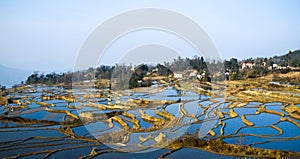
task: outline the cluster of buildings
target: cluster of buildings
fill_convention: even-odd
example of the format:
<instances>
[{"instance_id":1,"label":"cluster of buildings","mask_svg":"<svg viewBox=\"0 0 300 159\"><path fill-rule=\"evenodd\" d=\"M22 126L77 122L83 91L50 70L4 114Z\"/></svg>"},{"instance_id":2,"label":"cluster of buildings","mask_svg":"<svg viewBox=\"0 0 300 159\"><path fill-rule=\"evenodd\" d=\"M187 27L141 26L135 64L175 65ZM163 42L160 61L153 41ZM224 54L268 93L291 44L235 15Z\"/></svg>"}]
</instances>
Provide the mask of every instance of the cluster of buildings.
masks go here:
<instances>
[{"instance_id":1,"label":"cluster of buildings","mask_svg":"<svg viewBox=\"0 0 300 159\"><path fill-rule=\"evenodd\" d=\"M268 66L269 71L270 70L280 70L289 69L293 70L300 69L297 67L292 67L288 65L289 66L281 66L278 64L275 63L270 66ZM243 62L242 65L242 70L247 69L251 69L255 67L255 66L266 67L266 65L267 67L266 62L264 62L260 65L258 65L255 63L247 62Z\"/></svg>"},{"instance_id":2,"label":"cluster of buildings","mask_svg":"<svg viewBox=\"0 0 300 159\"><path fill-rule=\"evenodd\" d=\"M197 70L191 69L187 69L189 70L185 70L182 72L173 72L173 77L177 79L190 78L196 78L200 79L205 76L205 70L204 72L200 74ZM166 77L160 76L158 76L158 68L154 68L154 69L148 72L147 73L145 78L144 76L145 80L149 78L149 76L153 79L157 79L157 80L165 78Z\"/></svg>"}]
</instances>

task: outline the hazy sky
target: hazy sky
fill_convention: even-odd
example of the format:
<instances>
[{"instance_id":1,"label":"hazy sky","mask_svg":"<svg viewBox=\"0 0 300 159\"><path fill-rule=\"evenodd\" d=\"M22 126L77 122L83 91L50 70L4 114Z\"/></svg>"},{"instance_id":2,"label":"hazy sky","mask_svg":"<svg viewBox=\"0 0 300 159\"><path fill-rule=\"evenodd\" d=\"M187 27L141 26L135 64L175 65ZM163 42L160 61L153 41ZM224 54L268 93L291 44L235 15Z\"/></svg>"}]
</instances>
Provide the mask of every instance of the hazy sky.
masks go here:
<instances>
[{"instance_id":1,"label":"hazy sky","mask_svg":"<svg viewBox=\"0 0 300 159\"><path fill-rule=\"evenodd\" d=\"M185 15L193 20L203 28L214 42L220 54L223 59L233 57L240 58L272 56L284 54L290 50L300 49L300 1L296 0L271 0L267 1L251 0L237 1L230 0L210 1L148 0L118 0L100 1L84 0L80 1L72 0L56 0L34 1L0 0L0 64L10 67L28 70L40 70L46 72L56 71L57 72L70 70L74 67L74 62L81 46L90 33L98 26L105 21L117 15L134 9L151 8L155 8L168 9ZM111 51L115 56L119 54ZM139 39L130 39L134 41Z\"/></svg>"}]
</instances>

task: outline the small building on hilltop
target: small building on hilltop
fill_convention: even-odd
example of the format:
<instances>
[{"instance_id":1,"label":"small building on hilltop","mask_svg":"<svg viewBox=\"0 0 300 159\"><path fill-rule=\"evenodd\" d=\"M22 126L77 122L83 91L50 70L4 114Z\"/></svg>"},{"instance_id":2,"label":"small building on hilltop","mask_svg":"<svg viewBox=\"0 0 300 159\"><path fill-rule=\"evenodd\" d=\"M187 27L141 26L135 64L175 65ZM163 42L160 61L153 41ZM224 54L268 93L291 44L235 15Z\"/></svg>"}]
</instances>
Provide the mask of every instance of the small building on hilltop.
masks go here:
<instances>
[{"instance_id":1,"label":"small building on hilltop","mask_svg":"<svg viewBox=\"0 0 300 159\"><path fill-rule=\"evenodd\" d=\"M251 70L255 65L255 63L249 63L246 62L242 63L242 69L250 68Z\"/></svg>"}]
</instances>

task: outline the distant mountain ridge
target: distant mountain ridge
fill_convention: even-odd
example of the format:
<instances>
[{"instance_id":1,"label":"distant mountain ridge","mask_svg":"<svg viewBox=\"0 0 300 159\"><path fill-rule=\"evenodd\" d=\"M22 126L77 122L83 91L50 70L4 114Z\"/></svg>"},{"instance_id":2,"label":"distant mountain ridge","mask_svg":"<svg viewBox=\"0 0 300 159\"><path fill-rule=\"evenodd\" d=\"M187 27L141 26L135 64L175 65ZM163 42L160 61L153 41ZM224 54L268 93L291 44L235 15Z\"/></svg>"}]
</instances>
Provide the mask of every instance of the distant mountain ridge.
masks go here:
<instances>
[{"instance_id":1,"label":"distant mountain ridge","mask_svg":"<svg viewBox=\"0 0 300 159\"><path fill-rule=\"evenodd\" d=\"M270 58L271 61L275 63L278 63L285 66L289 65L290 66L296 67L300 67L300 50L296 50L294 51L289 51L287 54L279 56L274 56Z\"/></svg>"},{"instance_id":2,"label":"distant mountain ridge","mask_svg":"<svg viewBox=\"0 0 300 159\"><path fill-rule=\"evenodd\" d=\"M13 68L8 67L0 64L0 85L8 87L11 87L16 84L20 84L22 80L23 81L25 82L27 78L32 72L32 71L25 70Z\"/></svg>"}]
</instances>

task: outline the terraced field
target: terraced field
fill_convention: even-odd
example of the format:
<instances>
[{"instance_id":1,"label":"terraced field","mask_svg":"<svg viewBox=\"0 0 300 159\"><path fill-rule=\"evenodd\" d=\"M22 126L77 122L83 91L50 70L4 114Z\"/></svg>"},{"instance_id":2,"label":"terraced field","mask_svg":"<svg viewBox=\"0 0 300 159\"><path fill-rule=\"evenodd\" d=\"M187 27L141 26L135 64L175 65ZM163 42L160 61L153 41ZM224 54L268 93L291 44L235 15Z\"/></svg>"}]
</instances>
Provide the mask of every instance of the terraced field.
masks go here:
<instances>
[{"instance_id":1,"label":"terraced field","mask_svg":"<svg viewBox=\"0 0 300 159\"><path fill-rule=\"evenodd\" d=\"M252 81L244 82L239 82L206 84L213 88L212 90L203 90L201 85L195 86L189 90L176 85L151 89L143 89L119 91L101 90L89 88L72 89L63 89L58 87L36 86L32 87L26 86L11 90L5 102L1 105L0 126L0 137L1 145L0 156L16 158L21 157L54 158L63 156L69 158L90 158L94 157L105 158L115 158L119 156L131 158L138 154L143 153L146 158L161 158L165 157L182 158L182 153L175 153L180 151L188 153L197 153L211 157L227 157L221 155L259 157L278 157L282 156L299 157L300 145L300 106L299 86L276 86Z\"/></svg>"}]
</instances>

